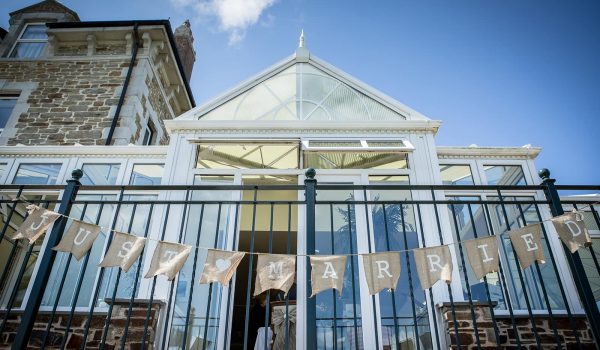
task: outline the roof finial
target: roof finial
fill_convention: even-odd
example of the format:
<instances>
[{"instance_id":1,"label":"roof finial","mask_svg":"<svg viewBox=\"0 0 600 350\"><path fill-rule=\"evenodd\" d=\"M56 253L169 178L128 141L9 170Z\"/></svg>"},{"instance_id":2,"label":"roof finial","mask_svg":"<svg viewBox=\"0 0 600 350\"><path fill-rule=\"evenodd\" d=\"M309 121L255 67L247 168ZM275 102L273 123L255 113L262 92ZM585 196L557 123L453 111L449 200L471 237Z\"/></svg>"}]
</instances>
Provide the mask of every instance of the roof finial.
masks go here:
<instances>
[{"instance_id":1,"label":"roof finial","mask_svg":"<svg viewBox=\"0 0 600 350\"><path fill-rule=\"evenodd\" d=\"M305 42L303 30L302 28L301 34L299 40L299 47L301 47L301 48L305 47Z\"/></svg>"}]
</instances>

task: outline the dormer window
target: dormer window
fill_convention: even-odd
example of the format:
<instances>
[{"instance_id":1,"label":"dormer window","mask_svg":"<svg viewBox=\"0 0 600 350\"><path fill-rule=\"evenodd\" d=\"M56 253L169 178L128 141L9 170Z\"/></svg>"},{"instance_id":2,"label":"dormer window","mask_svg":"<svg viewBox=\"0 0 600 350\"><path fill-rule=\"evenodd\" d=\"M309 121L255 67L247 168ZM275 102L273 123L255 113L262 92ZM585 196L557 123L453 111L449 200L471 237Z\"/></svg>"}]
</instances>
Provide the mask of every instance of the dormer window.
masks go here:
<instances>
[{"instance_id":1,"label":"dormer window","mask_svg":"<svg viewBox=\"0 0 600 350\"><path fill-rule=\"evenodd\" d=\"M10 55L11 58L29 58L27 59L37 58L43 55L44 49L48 39L46 32L46 25L42 23L37 23L33 24L27 24L17 40Z\"/></svg>"}]
</instances>

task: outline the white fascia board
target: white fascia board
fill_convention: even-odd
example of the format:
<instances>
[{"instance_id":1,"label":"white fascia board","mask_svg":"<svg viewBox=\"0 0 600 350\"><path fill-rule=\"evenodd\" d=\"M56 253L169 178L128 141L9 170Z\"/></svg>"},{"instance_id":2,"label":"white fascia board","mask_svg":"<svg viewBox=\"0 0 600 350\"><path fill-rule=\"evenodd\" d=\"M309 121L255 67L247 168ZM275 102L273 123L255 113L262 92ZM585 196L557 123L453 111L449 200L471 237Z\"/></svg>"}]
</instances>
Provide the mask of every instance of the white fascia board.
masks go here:
<instances>
[{"instance_id":1,"label":"white fascia board","mask_svg":"<svg viewBox=\"0 0 600 350\"><path fill-rule=\"evenodd\" d=\"M297 121L262 121L250 120L246 121L232 120L223 121L209 120L189 120L175 119L164 121L165 126L169 133L173 133L179 130L191 131L211 129L236 130L248 129L269 131L274 129L283 130L331 130L333 134L337 130L343 130L348 129L357 130L378 130L382 129L393 130L420 131L431 132L435 134L441 125L441 121L431 120L409 120L387 121L369 121L353 122L321 121L317 122Z\"/></svg>"},{"instance_id":2,"label":"white fascia board","mask_svg":"<svg viewBox=\"0 0 600 350\"><path fill-rule=\"evenodd\" d=\"M136 146L132 145L130 146L4 146L0 147L0 157L63 157L67 156L78 157L116 157L114 158L129 157L160 158L165 158L169 146Z\"/></svg>"},{"instance_id":3,"label":"white fascia board","mask_svg":"<svg viewBox=\"0 0 600 350\"><path fill-rule=\"evenodd\" d=\"M542 149L538 147L454 147L440 146L436 148L438 157L446 157L453 158L468 157L470 158L475 157L479 158L492 157L509 157L534 159L538 156Z\"/></svg>"},{"instance_id":4,"label":"white fascia board","mask_svg":"<svg viewBox=\"0 0 600 350\"><path fill-rule=\"evenodd\" d=\"M333 65L311 54L309 61L309 63L344 82L346 84L373 99L381 103L387 107L404 116L409 120L430 120L430 119L417 111L403 104L395 99L358 79L344 71L339 69Z\"/></svg>"}]
</instances>

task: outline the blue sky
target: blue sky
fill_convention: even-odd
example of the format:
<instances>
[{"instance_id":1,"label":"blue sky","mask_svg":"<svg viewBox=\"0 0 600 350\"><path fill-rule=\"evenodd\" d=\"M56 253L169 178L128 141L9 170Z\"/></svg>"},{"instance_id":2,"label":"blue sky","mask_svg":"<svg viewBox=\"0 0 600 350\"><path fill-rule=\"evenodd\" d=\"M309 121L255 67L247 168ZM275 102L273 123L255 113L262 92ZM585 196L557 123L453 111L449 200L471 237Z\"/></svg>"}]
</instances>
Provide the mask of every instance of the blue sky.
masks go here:
<instances>
[{"instance_id":1,"label":"blue sky","mask_svg":"<svg viewBox=\"0 0 600 350\"><path fill-rule=\"evenodd\" d=\"M543 151L536 161L538 168L548 167L560 184L600 184L600 136L600 1L516 0L393 1L275 0L114 0L90 1L63 0L64 4L78 12L82 20L154 19L170 18L174 28L189 17L194 32L197 57L191 84L196 101L200 104L293 53L302 28L305 32L307 46L312 53L433 119L444 121L436 140L439 145L521 146L527 144L542 147ZM28 1L4 0L1 25L7 28L8 12L33 3Z\"/></svg>"}]
</instances>

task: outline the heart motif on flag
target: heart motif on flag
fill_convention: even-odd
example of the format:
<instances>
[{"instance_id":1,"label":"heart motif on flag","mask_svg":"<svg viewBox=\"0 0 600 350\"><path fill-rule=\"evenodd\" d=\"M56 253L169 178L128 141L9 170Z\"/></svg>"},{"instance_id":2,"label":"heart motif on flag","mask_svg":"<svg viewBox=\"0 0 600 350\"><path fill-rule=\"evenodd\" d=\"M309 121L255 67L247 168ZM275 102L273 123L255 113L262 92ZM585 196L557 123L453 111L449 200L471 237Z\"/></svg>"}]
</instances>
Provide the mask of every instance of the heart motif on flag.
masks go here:
<instances>
[{"instance_id":1,"label":"heart motif on flag","mask_svg":"<svg viewBox=\"0 0 600 350\"><path fill-rule=\"evenodd\" d=\"M229 268L231 265L231 261L227 259L220 259L216 260L216 266L220 273L221 272L222 272Z\"/></svg>"}]
</instances>

